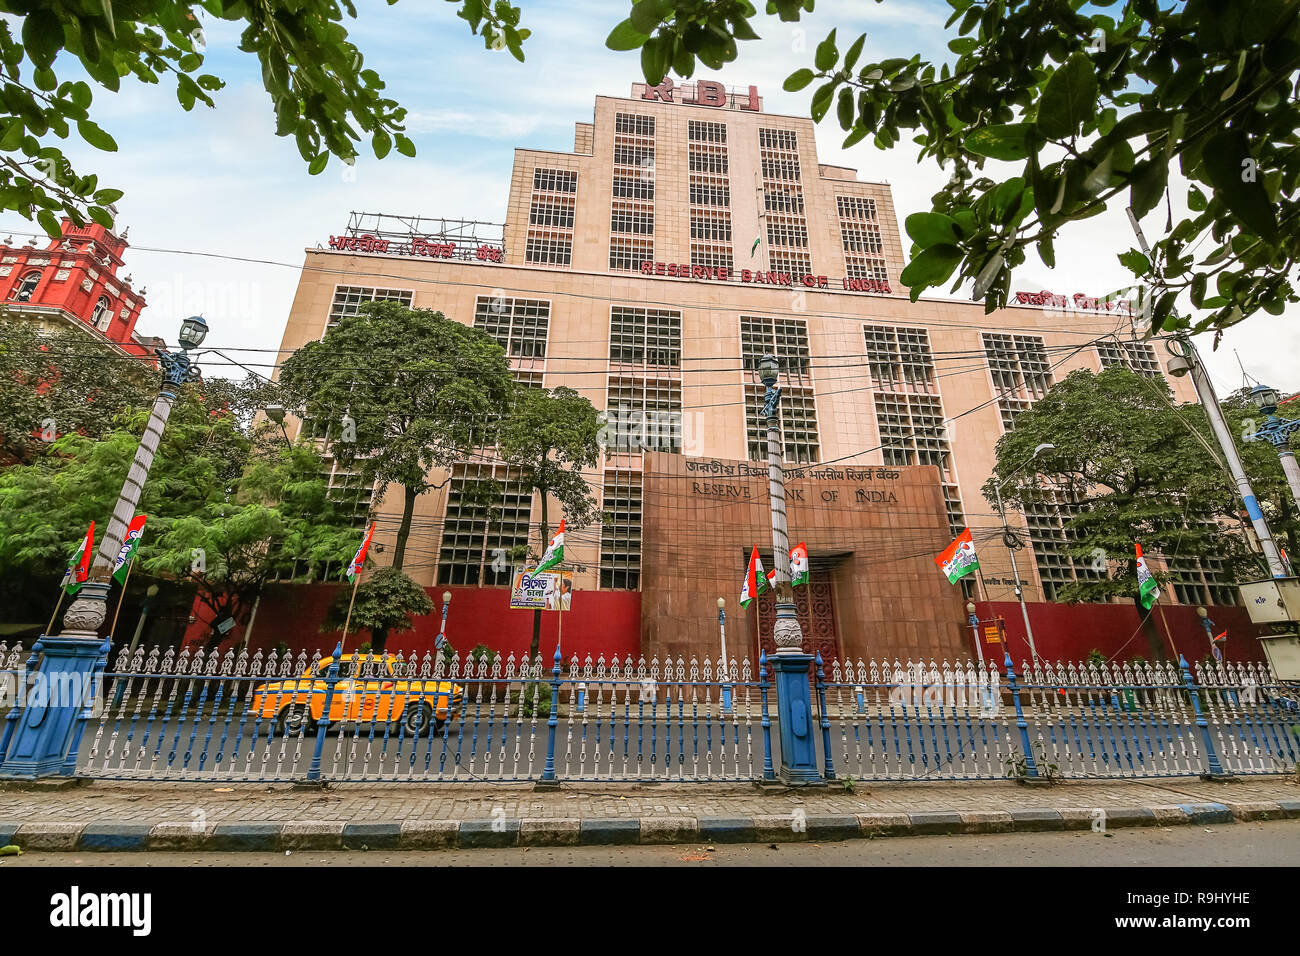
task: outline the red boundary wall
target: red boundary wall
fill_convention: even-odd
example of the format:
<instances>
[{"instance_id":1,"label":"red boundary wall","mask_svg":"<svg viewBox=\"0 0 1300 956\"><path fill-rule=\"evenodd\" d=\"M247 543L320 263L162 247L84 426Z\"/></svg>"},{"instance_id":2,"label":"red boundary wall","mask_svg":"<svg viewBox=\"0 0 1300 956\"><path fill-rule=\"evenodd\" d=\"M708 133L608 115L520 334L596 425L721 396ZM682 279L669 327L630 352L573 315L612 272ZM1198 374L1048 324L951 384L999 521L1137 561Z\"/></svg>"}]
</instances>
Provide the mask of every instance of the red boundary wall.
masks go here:
<instances>
[{"instance_id":1,"label":"red boundary wall","mask_svg":"<svg viewBox=\"0 0 1300 956\"><path fill-rule=\"evenodd\" d=\"M447 637L462 655L481 643L505 655L526 653L531 640L533 612L509 609L510 589L453 587L425 589L435 603L435 612L415 619L414 630L388 635L387 651L404 653L432 651L441 623L442 593L449 590L452 595L447 623ZM636 657L640 651L641 593L625 591L575 592L570 612L543 611L540 650L547 662L555 652L560 616L563 612L563 654L566 661L576 653L581 661L590 653L594 661L600 654ZM268 651L283 642L296 654L299 650L333 652L340 632L323 634L318 631L328 605L345 586L337 584L270 584L262 596L249 649ZM196 604L194 621L186 631L185 646L191 649L202 647L211 633L211 611ZM223 651L242 643L244 627L236 626L218 645ZM370 640L365 632L349 636L348 649Z\"/></svg>"},{"instance_id":2,"label":"red boundary wall","mask_svg":"<svg viewBox=\"0 0 1300 956\"><path fill-rule=\"evenodd\" d=\"M1027 607L1038 655L1047 660L1084 661L1094 648L1111 660L1126 661L1136 657L1154 659L1136 607L1116 604L1082 604L1028 603ZM1194 607L1178 605L1165 607L1156 605L1151 616L1161 639L1164 655L1174 661L1180 653L1190 662L1200 661L1211 653L1204 629ZM1223 650L1228 661L1265 661L1258 636L1269 629L1251 623L1246 609L1238 606L1207 607L1216 634L1229 631ZM1030 656L1020 605L1016 602L976 602L977 615L982 622L1001 616L1005 620L1006 644L1017 667ZM983 643L985 657L1001 661L1005 650L1002 644ZM973 648L973 637L967 628L968 646Z\"/></svg>"}]
</instances>

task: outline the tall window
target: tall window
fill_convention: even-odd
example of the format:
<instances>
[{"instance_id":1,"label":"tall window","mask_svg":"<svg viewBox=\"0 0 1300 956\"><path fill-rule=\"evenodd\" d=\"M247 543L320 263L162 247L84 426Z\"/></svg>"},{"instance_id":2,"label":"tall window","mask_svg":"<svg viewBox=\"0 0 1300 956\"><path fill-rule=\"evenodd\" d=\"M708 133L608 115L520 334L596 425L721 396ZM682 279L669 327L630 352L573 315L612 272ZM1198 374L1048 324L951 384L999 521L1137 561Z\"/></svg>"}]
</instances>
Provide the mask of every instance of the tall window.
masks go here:
<instances>
[{"instance_id":1,"label":"tall window","mask_svg":"<svg viewBox=\"0 0 1300 956\"><path fill-rule=\"evenodd\" d=\"M344 317L358 314L359 306L365 302L381 300L396 301L407 307L411 307L414 293L410 290L376 288L371 287L337 286L325 327L332 328Z\"/></svg>"},{"instance_id":2,"label":"tall window","mask_svg":"<svg viewBox=\"0 0 1300 956\"><path fill-rule=\"evenodd\" d=\"M1043 338L1036 336L987 333L983 334L983 342L1004 429L1010 431L1014 426L1015 417L1045 395L1054 382Z\"/></svg>"},{"instance_id":3,"label":"tall window","mask_svg":"<svg viewBox=\"0 0 1300 956\"><path fill-rule=\"evenodd\" d=\"M681 311L620 306L614 306L611 311L610 363L659 366L670 368L681 368Z\"/></svg>"},{"instance_id":4,"label":"tall window","mask_svg":"<svg viewBox=\"0 0 1300 956\"><path fill-rule=\"evenodd\" d=\"M112 307L110 302L107 297L101 296L97 301L91 316L91 322L100 332L107 332L113 317Z\"/></svg>"},{"instance_id":5,"label":"tall window","mask_svg":"<svg viewBox=\"0 0 1300 956\"><path fill-rule=\"evenodd\" d=\"M680 454L683 448L681 383L677 379L653 376L611 375L608 380L606 410L609 449L614 452L628 454L652 451Z\"/></svg>"},{"instance_id":6,"label":"tall window","mask_svg":"<svg viewBox=\"0 0 1300 956\"><path fill-rule=\"evenodd\" d=\"M504 348L509 357L544 358L546 353L550 305L549 301L508 297L477 296L475 308L474 327L488 333Z\"/></svg>"},{"instance_id":7,"label":"tall window","mask_svg":"<svg viewBox=\"0 0 1300 956\"><path fill-rule=\"evenodd\" d=\"M33 271L24 275L20 280L15 289L13 297L15 301L24 302L29 301L34 293L41 279L41 271Z\"/></svg>"},{"instance_id":8,"label":"tall window","mask_svg":"<svg viewBox=\"0 0 1300 956\"><path fill-rule=\"evenodd\" d=\"M857 197L840 195L836 197L845 263L845 275L850 278L866 278L888 282L888 273L884 256L882 236L876 218L876 202L868 197Z\"/></svg>"},{"instance_id":9,"label":"tall window","mask_svg":"<svg viewBox=\"0 0 1300 956\"><path fill-rule=\"evenodd\" d=\"M513 561L512 550L527 546L531 513L532 491L508 473L504 467L485 465L461 465L454 468L449 487L446 515L439 552L437 583L476 586L509 586Z\"/></svg>"},{"instance_id":10,"label":"tall window","mask_svg":"<svg viewBox=\"0 0 1300 956\"><path fill-rule=\"evenodd\" d=\"M760 162L765 211L763 218L771 269L796 275L808 274L812 269L808 251L808 231L805 217L797 136L794 130L759 128Z\"/></svg>"},{"instance_id":11,"label":"tall window","mask_svg":"<svg viewBox=\"0 0 1300 956\"><path fill-rule=\"evenodd\" d=\"M615 119L613 161L613 199L611 207L611 233L609 253L609 269L622 271L638 271L643 261L653 260L654 244L655 120L653 116L617 112Z\"/></svg>"},{"instance_id":12,"label":"tall window","mask_svg":"<svg viewBox=\"0 0 1300 956\"><path fill-rule=\"evenodd\" d=\"M537 166L534 170L533 188L530 203L529 223L525 238L525 263L569 266L572 258L574 218L576 203L577 171Z\"/></svg>"},{"instance_id":13,"label":"tall window","mask_svg":"<svg viewBox=\"0 0 1300 956\"><path fill-rule=\"evenodd\" d=\"M792 462L809 463L819 460L820 453L807 326L805 320L756 316L741 316L742 365L746 372L745 398L748 453L751 460L766 460L767 425L762 410L765 389L759 378L760 361L763 354L774 354L778 365L778 383L782 391L778 409L785 459Z\"/></svg>"},{"instance_id":14,"label":"tall window","mask_svg":"<svg viewBox=\"0 0 1300 956\"><path fill-rule=\"evenodd\" d=\"M713 268L734 269L729 182L729 159L726 124L692 120L688 124L689 215L691 264Z\"/></svg>"},{"instance_id":15,"label":"tall window","mask_svg":"<svg viewBox=\"0 0 1300 956\"><path fill-rule=\"evenodd\" d=\"M1161 375L1161 369L1153 348L1148 342L1139 342L1106 340L1097 344L1101 366L1103 370L1116 366L1121 366L1142 375L1157 377Z\"/></svg>"},{"instance_id":16,"label":"tall window","mask_svg":"<svg viewBox=\"0 0 1300 956\"><path fill-rule=\"evenodd\" d=\"M609 518L602 523L600 565L600 588L636 590L639 586L641 563L642 477L637 471L606 470L604 477L602 511Z\"/></svg>"},{"instance_id":17,"label":"tall window","mask_svg":"<svg viewBox=\"0 0 1300 956\"><path fill-rule=\"evenodd\" d=\"M938 468L944 490L945 504L951 529L955 535L964 525L960 494L953 468L951 448L941 401L937 395L877 392L874 401L884 462L888 466L933 465Z\"/></svg>"},{"instance_id":18,"label":"tall window","mask_svg":"<svg viewBox=\"0 0 1300 956\"><path fill-rule=\"evenodd\" d=\"M1044 489L1026 497L1024 508L1029 538L1032 544L1044 596L1048 600L1056 600L1061 588L1077 581L1100 580L1108 576L1103 556L1098 560L1072 557L1069 548L1078 541L1079 536L1068 528L1069 522L1086 508L1086 500L1066 489Z\"/></svg>"}]
</instances>

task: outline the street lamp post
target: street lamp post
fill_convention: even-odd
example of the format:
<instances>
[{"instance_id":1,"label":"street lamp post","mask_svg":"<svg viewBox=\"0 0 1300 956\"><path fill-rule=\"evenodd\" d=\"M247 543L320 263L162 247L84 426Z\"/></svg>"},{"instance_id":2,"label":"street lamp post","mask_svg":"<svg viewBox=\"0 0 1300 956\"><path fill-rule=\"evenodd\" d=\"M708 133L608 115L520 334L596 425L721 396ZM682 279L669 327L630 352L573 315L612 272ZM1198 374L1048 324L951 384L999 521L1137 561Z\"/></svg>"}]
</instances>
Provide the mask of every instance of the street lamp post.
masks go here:
<instances>
[{"instance_id":1,"label":"street lamp post","mask_svg":"<svg viewBox=\"0 0 1300 956\"><path fill-rule=\"evenodd\" d=\"M979 623L976 611L976 605L972 602L968 602L966 608L968 615L968 622L971 627L980 667L982 673L985 666L985 660L982 649L978 627Z\"/></svg>"},{"instance_id":2,"label":"street lamp post","mask_svg":"<svg viewBox=\"0 0 1300 956\"><path fill-rule=\"evenodd\" d=\"M721 642L721 666L719 676L721 690L722 712L729 715L732 710L732 691L726 646L725 627L725 601L724 597L718 597L717 602Z\"/></svg>"},{"instance_id":3,"label":"street lamp post","mask_svg":"<svg viewBox=\"0 0 1300 956\"><path fill-rule=\"evenodd\" d=\"M31 706L25 708L7 755L0 754L0 777L32 778L56 774L71 775L75 770L78 737L91 699L97 692L96 667L109 651L109 642L98 635L107 614L107 600L111 585L111 569L135 512L179 388L200 378L199 370L187 352L201 343L209 330L206 321L197 315L183 320L178 337L182 350L177 353L155 348L163 374L160 390L88 576L77 597L64 614L61 633L43 636L32 649L42 653L41 670L51 679L62 682L55 686L79 688L81 706Z\"/></svg>"},{"instance_id":4,"label":"street lamp post","mask_svg":"<svg viewBox=\"0 0 1300 956\"><path fill-rule=\"evenodd\" d=\"M435 642L435 650L440 650L446 642L445 632L449 606L452 596L451 591L444 591L442 595L443 606L442 611L440 629L439 635Z\"/></svg>"},{"instance_id":5,"label":"street lamp post","mask_svg":"<svg viewBox=\"0 0 1300 956\"><path fill-rule=\"evenodd\" d=\"M1266 441L1273 445L1277 452L1294 501L1300 508L1300 468L1290 444L1291 435L1300 430L1300 419L1287 419L1275 415L1281 397L1277 389L1261 385L1251 389L1249 396L1252 402L1267 419L1263 427L1255 429L1253 434L1243 435L1247 441Z\"/></svg>"},{"instance_id":6,"label":"street lamp post","mask_svg":"<svg viewBox=\"0 0 1300 956\"><path fill-rule=\"evenodd\" d=\"M1036 460L1042 452L1054 449L1056 445L1049 443L1044 443L1037 446L1030 458L1016 468L994 486L997 508L1003 524L1003 542L1009 554L1014 581L1014 590L1020 605L1027 638L1032 658L1037 663L1038 657L1016 562L1014 541L1016 540L1007 523L1005 511L1000 491L1002 486L1029 464Z\"/></svg>"},{"instance_id":7,"label":"street lamp post","mask_svg":"<svg viewBox=\"0 0 1300 956\"><path fill-rule=\"evenodd\" d=\"M775 356L765 353L760 362L760 377L765 387L763 413L767 427L767 438L776 614L773 637L777 649L770 659L776 680L781 750L780 779L788 785L820 784L823 780L817 766L815 744L812 732L809 667L814 657L805 653L789 573L789 547L779 411L780 390L777 386L778 366Z\"/></svg>"}]
</instances>

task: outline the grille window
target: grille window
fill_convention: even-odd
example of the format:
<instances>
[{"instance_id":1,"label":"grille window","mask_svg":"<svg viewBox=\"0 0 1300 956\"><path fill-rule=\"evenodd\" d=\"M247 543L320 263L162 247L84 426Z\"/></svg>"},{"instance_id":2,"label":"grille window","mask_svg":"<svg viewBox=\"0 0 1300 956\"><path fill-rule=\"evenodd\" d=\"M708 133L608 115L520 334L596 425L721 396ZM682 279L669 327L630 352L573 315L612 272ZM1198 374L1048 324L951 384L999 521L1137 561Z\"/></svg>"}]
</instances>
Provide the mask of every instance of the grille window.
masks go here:
<instances>
[{"instance_id":1,"label":"grille window","mask_svg":"<svg viewBox=\"0 0 1300 956\"><path fill-rule=\"evenodd\" d=\"M611 309L610 350L610 363L648 365L670 368L681 368L681 312L671 310L616 306Z\"/></svg>"},{"instance_id":2,"label":"grille window","mask_svg":"<svg viewBox=\"0 0 1300 956\"><path fill-rule=\"evenodd\" d=\"M600 586L604 589L638 590L641 565L642 477L638 472L611 470L605 472L602 500L602 511L610 519L602 523L600 565Z\"/></svg>"},{"instance_id":3,"label":"grille window","mask_svg":"<svg viewBox=\"0 0 1300 956\"><path fill-rule=\"evenodd\" d=\"M374 483L365 483L359 473L345 469L335 461L331 461L329 470L323 472L321 477L326 483L328 496L338 509L351 516L351 524L356 528L364 525L370 513L374 496Z\"/></svg>"},{"instance_id":4,"label":"grille window","mask_svg":"<svg viewBox=\"0 0 1300 956\"><path fill-rule=\"evenodd\" d=\"M689 201L691 205L712 206L729 206L729 189L722 180L717 181L702 177L693 177L689 185Z\"/></svg>"},{"instance_id":5,"label":"grille window","mask_svg":"<svg viewBox=\"0 0 1300 956\"><path fill-rule=\"evenodd\" d=\"M782 385L779 410L784 462L811 463L819 460L819 447L814 395L811 388ZM745 388L746 404L746 424L749 459L760 461L767 459L767 429L766 420L762 413L765 388L761 385L746 384Z\"/></svg>"},{"instance_id":6,"label":"grille window","mask_svg":"<svg viewBox=\"0 0 1300 956\"><path fill-rule=\"evenodd\" d=\"M531 513L532 491L498 466L461 465L454 469L449 488L446 515L439 553L438 583L474 586L509 586L511 578L511 553L514 548L527 546ZM497 481L502 494L489 496L491 480Z\"/></svg>"},{"instance_id":7,"label":"grille window","mask_svg":"<svg viewBox=\"0 0 1300 956\"><path fill-rule=\"evenodd\" d=\"M531 204L529 221L530 225L559 227L569 229L574 226L575 202L571 197L534 197Z\"/></svg>"},{"instance_id":8,"label":"grille window","mask_svg":"<svg viewBox=\"0 0 1300 956\"><path fill-rule=\"evenodd\" d=\"M910 465L933 465L938 468L943 486L945 505L951 532L955 535L965 526L960 493L953 467L951 449L941 401L936 395L876 393L874 401L882 451L885 464L896 467Z\"/></svg>"},{"instance_id":9,"label":"grille window","mask_svg":"<svg viewBox=\"0 0 1300 956\"><path fill-rule=\"evenodd\" d=\"M846 278L873 279L883 282L888 282L888 271L884 260L845 254Z\"/></svg>"},{"instance_id":10,"label":"grille window","mask_svg":"<svg viewBox=\"0 0 1300 956\"><path fill-rule=\"evenodd\" d=\"M797 136L794 130L759 128L759 141L761 149L775 149L793 151L797 149Z\"/></svg>"},{"instance_id":11,"label":"grille window","mask_svg":"<svg viewBox=\"0 0 1300 956\"><path fill-rule=\"evenodd\" d=\"M644 178L639 175L621 175L615 174L613 178L613 196L617 198L648 199L654 199L654 183L653 178Z\"/></svg>"},{"instance_id":12,"label":"grille window","mask_svg":"<svg viewBox=\"0 0 1300 956\"><path fill-rule=\"evenodd\" d=\"M534 171L534 180L533 187L534 191L542 191L572 193L576 193L577 177L577 172L572 170L551 169L538 167Z\"/></svg>"},{"instance_id":13,"label":"grille window","mask_svg":"<svg viewBox=\"0 0 1300 956\"><path fill-rule=\"evenodd\" d=\"M777 384L811 384L810 352L806 321L799 319L776 318L756 316L741 316L742 360L743 368L750 373L750 382L759 383L758 372L762 356L768 352L776 357L780 377Z\"/></svg>"},{"instance_id":14,"label":"grille window","mask_svg":"<svg viewBox=\"0 0 1300 956\"><path fill-rule=\"evenodd\" d=\"M549 234L540 233L534 234L530 231L526 239L525 252L525 262L534 264L570 265L572 256L572 234Z\"/></svg>"},{"instance_id":15,"label":"grille window","mask_svg":"<svg viewBox=\"0 0 1300 956\"><path fill-rule=\"evenodd\" d=\"M692 240L706 240L718 242L730 242L732 238L732 225L729 211L706 209L692 209L690 215L690 227Z\"/></svg>"},{"instance_id":16,"label":"grille window","mask_svg":"<svg viewBox=\"0 0 1300 956\"><path fill-rule=\"evenodd\" d=\"M983 333L983 342L1005 431L1012 429L1015 417L1045 395L1052 384L1052 375L1043 339L1037 336L1012 335L1001 333Z\"/></svg>"},{"instance_id":17,"label":"grille window","mask_svg":"<svg viewBox=\"0 0 1300 956\"><path fill-rule=\"evenodd\" d=\"M614 201L611 211L611 232L648 235L654 233L654 205L638 205L630 202Z\"/></svg>"},{"instance_id":18,"label":"grille window","mask_svg":"<svg viewBox=\"0 0 1300 956\"><path fill-rule=\"evenodd\" d=\"M1121 365L1138 374L1156 377L1161 376L1161 369L1154 350L1150 344L1145 342L1127 342L1103 341L1097 345L1102 370Z\"/></svg>"},{"instance_id":19,"label":"grille window","mask_svg":"<svg viewBox=\"0 0 1300 956\"><path fill-rule=\"evenodd\" d=\"M327 329L334 327L344 317L356 315L361 304L365 302L382 300L395 301L409 308L412 304L413 294L412 290L389 289L366 287L337 286L335 292L326 325Z\"/></svg>"},{"instance_id":20,"label":"grille window","mask_svg":"<svg viewBox=\"0 0 1300 956\"><path fill-rule=\"evenodd\" d=\"M615 453L635 454L644 451L655 451L680 454L682 450L682 409L681 384L678 380L633 376L609 376L606 409L608 448Z\"/></svg>"},{"instance_id":21,"label":"grille window","mask_svg":"<svg viewBox=\"0 0 1300 956\"><path fill-rule=\"evenodd\" d=\"M933 356L926 329L882 326L864 326L867 363L876 389L934 392L936 388Z\"/></svg>"},{"instance_id":22,"label":"grille window","mask_svg":"<svg viewBox=\"0 0 1300 956\"><path fill-rule=\"evenodd\" d=\"M476 298L474 327L488 333L504 348L508 356L544 358L546 353L550 305L549 301L506 297L480 296Z\"/></svg>"},{"instance_id":23,"label":"grille window","mask_svg":"<svg viewBox=\"0 0 1300 956\"><path fill-rule=\"evenodd\" d=\"M634 136L655 137L655 120L653 116L622 113L617 113L615 119L615 133L629 134Z\"/></svg>"},{"instance_id":24,"label":"grille window","mask_svg":"<svg viewBox=\"0 0 1300 956\"><path fill-rule=\"evenodd\" d=\"M1032 544L1044 595L1047 600L1056 600L1061 588L1077 581L1104 579L1107 575L1105 568L1094 568L1091 561L1073 558L1069 552L1070 546L1079 540L1079 536L1069 530L1068 523L1085 508L1085 503L1067 490L1045 489L1026 498L1024 509L1029 537Z\"/></svg>"},{"instance_id":25,"label":"grille window","mask_svg":"<svg viewBox=\"0 0 1300 956\"><path fill-rule=\"evenodd\" d=\"M529 225L525 237L525 262L531 264L570 266L572 259L574 219L575 214L577 171L537 167L534 171L533 193L530 203Z\"/></svg>"},{"instance_id":26,"label":"grille window","mask_svg":"<svg viewBox=\"0 0 1300 956\"><path fill-rule=\"evenodd\" d=\"M862 220L875 221L877 217L875 200L871 198L846 196L836 196L839 217L843 220Z\"/></svg>"},{"instance_id":27,"label":"grille window","mask_svg":"<svg viewBox=\"0 0 1300 956\"><path fill-rule=\"evenodd\" d=\"M773 246L781 246L804 247L808 246L808 234L806 224L802 218L776 216L767 216L767 236L769 244Z\"/></svg>"},{"instance_id":28,"label":"grille window","mask_svg":"<svg viewBox=\"0 0 1300 956\"><path fill-rule=\"evenodd\" d=\"M691 265L732 270L734 266L732 249L731 245L726 245L691 242Z\"/></svg>"},{"instance_id":29,"label":"grille window","mask_svg":"<svg viewBox=\"0 0 1300 956\"><path fill-rule=\"evenodd\" d=\"M727 127L725 123L698 121L688 121L688 140L694 142L727 143Z\"/></svg>"},{"instance_id":30,"label":"grille window","mask_svg":"<svg viewBox=\"0 0 1300 956\"><path fill-rule=\"evenodd\" d=\"M642 261L653 261L653 240L644 240L612 236L610 242L609 267L613 270L640 271Z\"/></svg>"},{"instance_id":31,"label":"grille window","mask_svg":"<svg viewBox=\"0 0 1300 956\"><path fill-rule=\"evenodd\" d=\"M713 147L692 143L689 148L688 157L689 171L715 174L727 174L729 169L728 154L725 146Z\"/></svg>"},{"instance_id":32,"label":"grille window","mask_svg":"<svg viewBox=\"0 0 1300 956\"><path fill-rule=\"evenodd\" d=\"M769 255L769 262L772 270L789 273L793 276L803 276L811 273L811 261L808 253L783 250L773 250Z\"/></svg>"}]
</instances>

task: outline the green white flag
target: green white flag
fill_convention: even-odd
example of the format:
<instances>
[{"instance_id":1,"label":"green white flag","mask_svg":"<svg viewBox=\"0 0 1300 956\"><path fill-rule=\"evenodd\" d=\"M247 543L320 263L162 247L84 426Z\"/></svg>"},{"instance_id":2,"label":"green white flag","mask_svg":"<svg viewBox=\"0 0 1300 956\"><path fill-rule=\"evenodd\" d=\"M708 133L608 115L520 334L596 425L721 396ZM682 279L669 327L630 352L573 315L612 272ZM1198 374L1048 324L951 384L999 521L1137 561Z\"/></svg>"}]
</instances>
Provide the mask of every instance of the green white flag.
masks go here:
<instances>
[{"instance_id":1,"label":"green white flag","mask_svg":"<svg viewBox=\"0 0 1300 956\"><path fill-rule=\"evenodd\" d=\"M564 555L564 519L561 519L557 532L552 538L547 549L534 573L539 573L557 565L563 561Z\"/></svg>"},{"instance_id":2,"label":"green white flag","mask_svg":"<svg viewBox=\"0 0 1300 956\"><path fill-rule=\"evenodd\" d=\"M805 543L801 542L790 551L791 586L795 587L808 584L810 578L808 554Z\"/></svg>"},{"instance_id":3,"label":"green white flag","mask_svg":"<svg viewBox=\"0 0 1300 956\"><path fill-rule=\"evenodd\" d=\"M1140 543L1135 543L1138 584L1139 588L1139 599L1144 609L1149 610L1158 598L1159 592L1159 587L1148 567L1142 552Z\"/></svg>"}]
</instances>

